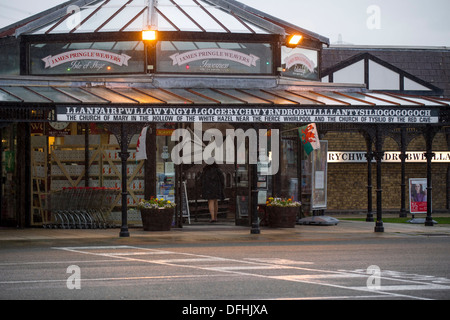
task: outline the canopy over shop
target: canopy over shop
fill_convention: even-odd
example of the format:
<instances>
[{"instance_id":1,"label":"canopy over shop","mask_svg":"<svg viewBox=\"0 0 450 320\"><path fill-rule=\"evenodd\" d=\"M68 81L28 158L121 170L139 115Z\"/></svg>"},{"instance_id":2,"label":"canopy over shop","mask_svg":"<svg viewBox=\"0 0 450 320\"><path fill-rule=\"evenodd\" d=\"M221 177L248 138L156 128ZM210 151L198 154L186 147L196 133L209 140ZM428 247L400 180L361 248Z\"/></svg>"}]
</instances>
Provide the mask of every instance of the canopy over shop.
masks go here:
<instances>
[{"instance_id":1,"label":"canopy over shop","mask_svg":"<svg viewBox=\"0 0 450 320\"><path fill-rule=\"evenodd\" d=\"M431 204L431 173L432 139L449 121L449 101L438 97L417 96L367 91L363 85L320 83L321 46L330 44L328 39L232 0L89 1L80 0L67 3L1 30L0 48L3 61L0 71L0 120L2 126L12 123L24 124L18 132L18 140L29 143L29 134L26 123L55 122L64 127L63 122L90 123L100 124L114 134L120 147L122 195L122 236L128 235L127 218L127 170L128 146L132 137L144 126L150 126L149 135L155 137L155 123L172 123L178 128L186 128L193 123L232 124L239 128L287 130L309 123L316 123L321 133L332 131L358 131L366 137L368 163L375 157L377 161L377 231L382 231L381 171L382 145L384 137L397 135L402 142L411 127L416 134L425 134L429 196ZM250 211L253 233L259 232L256 213L257 181L254 173L248 189L252 196ZM153 40L143 40L142 31L157 31ZM154 168L146 173L146 179L156 180ZM294 36L300 36L302 42L293 44L289 41ZM151 187L146 192L146 196L157 194ZM176 169L177 181L181 181L181 169ZM371 192L368 193L368 207L371 207ZM426 220L431 222L431 205ZM26 155L18 155L25 163ZM25 170L21 179L27 180ZM192 19L200 14L202 19ZM29 198L25 189L23 197Z\"/></svg>"}]
</instances>

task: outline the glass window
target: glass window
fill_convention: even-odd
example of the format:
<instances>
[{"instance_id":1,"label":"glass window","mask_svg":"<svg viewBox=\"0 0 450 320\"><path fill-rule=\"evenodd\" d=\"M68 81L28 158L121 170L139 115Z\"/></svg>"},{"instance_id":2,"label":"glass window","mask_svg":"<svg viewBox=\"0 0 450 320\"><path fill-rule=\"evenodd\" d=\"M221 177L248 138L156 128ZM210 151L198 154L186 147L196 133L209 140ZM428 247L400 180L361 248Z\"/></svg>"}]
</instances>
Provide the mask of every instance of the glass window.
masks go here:
<instances>
[{"instance_id":1,"label":"glass window","mask_svg":"<svg viewBox=\"0 0 450 320\"><path fill-rule=\"evenodd\" d=\"M53 22L47 26L36 31L36 33L43 34L52 27L53 29L49 32L54 33L68 33L72 30L77 27L78 23L85 20L96 8L86 8L88 9L81 10L75 15L70 16L65 19L60 24L56 25L60 20ZM92 16L90 20L94 20ZM95 31L93 30L89 30L90 32ZM87 31L85 28L84 30L86 33Z\"/></svg>"},{"instance_id":2,"label":"glass window","mask_svg":"<svg viewBox=\"0 0 450 320\"><path fill-rule=\"evenodd\" d=\"M0 74L18 75L20 72L20 60L19 47L18 42L12 42L6 41L0 44Z\"/></svg>"},{"instance_id":3,"label":"glass window","mask_svg":"<svg viewBox=\"0 0 450 320\"><path fill-rule=\"evenodd\" d=\"M44 103L48 103L52 102L52 101L36 93L21 86L4 86L0 88L5 92L9 94L19 98L25 102Z\"/></svg>"},{"instance_id":4,"label":"glass window","mask_svg":"<svg viewBox=\"0 0 450 320\"><path fill-rule=\"evenodd\" d=\"M232 33L250 33L251 31L241 22L234 16L218 8L213 6L209 6L205 5L204 7ZM268 34L268 32L264 30L249 22L245 22L245 24L258 34Z\"/></svg>"},{"instance_id":5,"label":"glass window","mask_svg":"<svg viewBox=\"0 0 450 320\"><path fill-rule=\"evenodd\" d=\"M318 73L319 68L318 63L318 52L314 50L310 50L302 48L292 48L283 46L281 52L282 50L282 57L283 75L289 77L310 80L319 80Z\"/></svg>"},{"instance_id":6,"label":"glass window","mask_svg":"<svg viewBox=\"0 0 450 320\"><path fill-rule=\"evenodd\" d=\"M240 104L244 103L244 102L238 99L234 99L233 97L222 94L218 91L213 90L204 88L197 88L190 90L192 91L208 97L220 102L220 103L225 104Z\"/></svg>"},{"instance_id":7,"label":"glass window","mask_svg":"<svg viewBox=\"0 0 450 320\"><path fill-rule=\"evenodd\" d=\"M5 101L20 102L21 100L10 94L6 92L0 87L0 101L4 102Z\"/></svg>"},{"instance_id":8,"label":"glass window","mask_svg":"<svg viewBox=\"0 0 450 320\"><path fill-rule=\"evenodd\" d=\"M186 13L192 17L194 17L205 30L205 31L210 32L226 32L226 30L221 26L209 15L202 9L199 7L184 7L183 9Z\"/></svg>"},{"instance_id":9,"label":"glass window","mask_svg":"<svg viewBox=\"0 0 450 320\"><path fill-rule=\"evenodd\" d=\"M142 73L145 71L144 54L144 46L142 42L136 41L126 41L124 42L111 42L61 43L31 44L30 51L31 67L31 74L104 74L127 73Z\"/></svg>"},{"instance_id":10,"label":"glass window","mask_svg":"<svg viewBox=\"0 0 450 320\"><path fill-rule=\"evenodd\" d=\"M234 89L220 89L219 91L236 98L247 103L256 104L270 104L270 102L266 100L262 99L259 98L253 95L244 93L245 92Z\"/></svg>"},{"instance_id":11,"label":"glass window","mask_svg":"<svg viewBox=\"0 0 450 320\"><path fill-rule=\"evenodd\" d=\"M198 26L183 13L176 7L164 6L158 6L158 8L167 19L183 31L195 31L197 32L202 31Z\"/></svg>"},{"instance_id":12,"label":"glass window","mask_svg":"<svg viewBox=\"0 0 450 320\"><path fill-rule=\"evenodd\" d=\"M34 86L30 88L27 88L37 93L42 96L46 97L52 101L59 103L78 103L79 101L72 97L51 87L39 86Z\"/></svg>"},{"instance_id":13,"label":"glass window","mask_svg":"<svg viewBox=\"0 0 450 320\"><path fill-rule=\"evenodd\" d=\"M105 21L115 14L115 12L120 8L116 7L103 7L92 16L75 31L78 32L93 32L96 30L105 23ZM87 10L82 10L81 12L85 12ZM51 32L56 32L57 27L56 29L55 30ZM80 21L83 21L83 18L81 18ZM89 14L91 13L87 13L85 14Z\"/></svg>"},{"instance_id":14,"label":"glass window","mask_svg":"<svg viewBox=\"0 0 450 320\"><path fill-rule=\"evenodd\" d=\"M243 74L272 74L272 49L270 44L266 43L235 43L203 42L171 42L163 41L158 43L156 51L157 61L157 72L174 73L188 73Z\"/></svg>"},{"instance_id":15,"label":"glass window","mask_svg":"<svg viewBox=\"0 0 450 320\"><path fill-rule=\"evenodd\" d=\"M171 136L173 129L169 124L157 124L157 133L156 142L157 146L155 158L156 160L156 176L157 174L156 189L157 197L175 202L175 166L171 159L172 148L175 146L175 142L171 141Z\"/></svg>"},{"instance_id":16,"label":"glass window","mask_svg":"<svg viewBox=\"0 0 450 320\"><path fill-rule=\"evenodd\" d=\"M82 102L87 103L105 103L105 100L80 88L74 87L58 87L58 90L69 96L74 97Z\"/></svg>"},{"instance_id":17,"label":"glass window","mask_svg":"<svg viewBox=\"0 0 450 320\"><path fill-rule=\"evenodd\" d=\"M139 6L137 7L127 7L118 14L111 20L105 25L100 29L103 31L117 31L119 30L129 23L131 19L137 15L143 8ZM138 30L142 30L142 21L141 24L141 28Z\"/></svg>"}]
</instances>

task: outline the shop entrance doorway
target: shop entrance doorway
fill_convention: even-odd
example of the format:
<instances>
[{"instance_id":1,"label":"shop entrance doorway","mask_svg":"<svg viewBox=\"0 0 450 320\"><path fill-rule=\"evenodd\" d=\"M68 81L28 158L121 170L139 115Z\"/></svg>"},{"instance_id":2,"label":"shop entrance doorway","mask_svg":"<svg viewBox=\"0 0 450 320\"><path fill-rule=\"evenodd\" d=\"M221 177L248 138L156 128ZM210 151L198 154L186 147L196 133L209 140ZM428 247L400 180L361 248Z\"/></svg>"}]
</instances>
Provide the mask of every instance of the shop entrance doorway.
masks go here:
<instances>
[{"instance_id":1,"label":"shop entrance doorway","mask_svg":"<svg viewBox=\"0 0 450 320\"><path fill-rule=\"evenodd\" d=\"M182 179L186 182L187 198L188 198L190 217L191 223L209 223L211 217L208 206L208 200L204 199L202 192L202 174L206 164L199 164L188 167L184 164L183 168ZM230 165L222 164L218 166L223 175L224 181L224 198L218 200L218 222L231 222L235 221L235 202L233 201L235 193L234 180L234 166Z\"/></svg>"},{"instance_id":2,"label":"shop entrance doorway","mask_svg":"<svg viewBox=\"0 0 450 320\"><path fill-rule=\"evenodd\" d=\"M251 204L251 183L252 165L248 155L253 149L250 145L256 145L256 130L252 128L243 129L228 123L200 123L190 125L186 128L188 139L180 139L180 144L191 143L191 148L182 150L187 152L182 152L180 147L177 151L182 153L183 162L181 166L181 177L186 183L190 209L191 221L198 222L210 221L211 217L208 208L208 201L202 196L202 174L207 164L208 160L214 158L223 176L224 186L224 198L219 200L219 206L218 215L219 221L234 221L236 225L249 226L251 222L250 212ZM264 189L267 190L267 181ZM251 133L255 133L252 137Z\"/></svg>"},{"instance_id":3,"label":"shop entrance doorway","mask_svg":"<svg viewBox=\"0 0 450 320\"><path fill-rule=\"evenodd\" d=\"M191 133L192 154L184 159L184 164L180 166L182 171L181 178L186 182L188 201L190 210L191 222L198 223L210 222L211 216L208 206L208 201L202 193L202 175L207 165L205 157L213 157L218 158L213 162L216 162L223 178L224 185L223 191L224 194L222 199L218 199L218 222L237 222L241 220L237 215L237 204L236 200L237 192L237 172L235 164L226 163L223 159L224 154L219 155L219 149L226 153L224 142L227 135L227 130L235 130L233 125L226 123L222 124L212 123L199 123L188 125L186 129ZM214 145L216 150L205 149ZM248 181L248 175L241 179ZM213 136L207 135L212 132ZM186 157L186 153L182 155Z\"/></svg>"}]
</instances>

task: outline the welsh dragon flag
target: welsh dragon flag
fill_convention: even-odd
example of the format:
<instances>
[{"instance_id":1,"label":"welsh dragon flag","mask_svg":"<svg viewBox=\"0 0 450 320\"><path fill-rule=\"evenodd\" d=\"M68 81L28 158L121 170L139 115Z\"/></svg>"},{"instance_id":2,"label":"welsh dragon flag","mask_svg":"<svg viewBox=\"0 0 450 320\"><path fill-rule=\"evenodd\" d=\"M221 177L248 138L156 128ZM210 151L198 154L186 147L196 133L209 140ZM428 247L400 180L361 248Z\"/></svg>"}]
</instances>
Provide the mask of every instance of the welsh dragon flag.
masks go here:
<instances>
[{"instance_id":1,"label":"welsh dragon flag","mask_svg":"<svg viewBox=\"0 0 450 320\"><path fill-rule=\"evenodd\" d=\"M320 149L320 143L317 131L316 125L315 123L311 123L306 126L300 127L298 131L302 144L307 155L309 155L313 150Z\"/></svg>"}]
</instances>

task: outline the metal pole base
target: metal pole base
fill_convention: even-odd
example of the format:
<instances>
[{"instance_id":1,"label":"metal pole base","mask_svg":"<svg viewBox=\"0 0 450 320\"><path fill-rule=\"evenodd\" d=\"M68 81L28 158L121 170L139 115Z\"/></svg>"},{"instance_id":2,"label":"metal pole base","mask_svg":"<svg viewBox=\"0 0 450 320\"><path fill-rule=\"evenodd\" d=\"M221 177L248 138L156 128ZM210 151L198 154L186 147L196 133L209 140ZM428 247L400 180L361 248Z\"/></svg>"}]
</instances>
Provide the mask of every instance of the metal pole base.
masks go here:
<instances>
[{"instance_id":1,"label":"metal pole base","mask_svg":"<svg viewBox=\"0 0 450 320\"><path fill-rule=\"evenodd\" d=\"M401 212L400 210L399 217L403 218L401 217L407 217L407 215L406 211L402 210Z\"/></svg>"},{"instance_id":2,"label":"metal pole base","mask_svg":"<svg viewBox=\"0 0 450 320\"><path fill-rule=\"evenodd\" d=\"M434 226L434 222L432 218L430 217L426 217L425 222L425 224L423 225L428 226Z\"/></svg>"},{"instance_id":3,"label":"metal pole base","mask_svg":"<svg viewBox=\"0 0 450 320\"><path fill-rule=\"evenodd\" d=\"M122 227L120 232L119 235L121 237L129 237L130 235L129 230L128 232L128 228L124 228Z\"/></svg>"},{"instance_id":4,"label":"metal pole base","mask_svg":"<svg viewBox=\"0 0 450 320\"><path fill-rule=\"evenodd\" d=\"M384 232L384 228L383 223L382 221L377 221L374 229L374 232Z\"/></svg>"},{"instance_id":5,"label":"metal pole base","mask_svg":"<svg viewBox=\"0 0 450 320\"><path fill-rule=\"evenodd\" d=\"M251 226L251 230L250 233L253 234L259 234L261 233L259 223L257 222L253 222Z\"/></svg>"}]
</instances>

